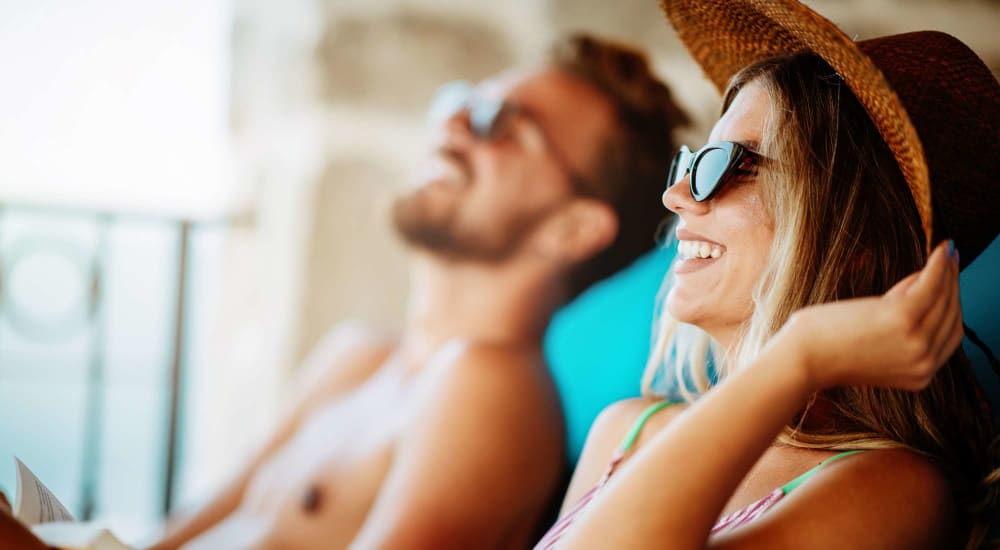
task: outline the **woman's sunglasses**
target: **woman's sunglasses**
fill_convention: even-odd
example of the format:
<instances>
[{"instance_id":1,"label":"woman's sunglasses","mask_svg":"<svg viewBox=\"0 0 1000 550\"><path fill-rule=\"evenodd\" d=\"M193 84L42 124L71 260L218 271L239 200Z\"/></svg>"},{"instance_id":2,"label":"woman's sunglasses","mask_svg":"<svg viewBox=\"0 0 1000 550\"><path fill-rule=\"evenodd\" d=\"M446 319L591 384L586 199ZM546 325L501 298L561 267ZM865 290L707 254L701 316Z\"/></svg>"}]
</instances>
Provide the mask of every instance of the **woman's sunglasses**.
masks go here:
<instances>
[{"instance_id":1,"label":"woman's sunglasses","mask_svg":"<svg viewBox=\"0 0 1000 550\"><path fill-rule=\"evenodd\" d=\"M694 153L686 146L681 146L673 160L668 174L667 189L678 183L690 172L689 187L692 198L699 202L707 200L716 194L726 181L739 174L752 174L759 157L757 153L738 143L726 141L709 143Z\"/></svg>"}]
</instances>

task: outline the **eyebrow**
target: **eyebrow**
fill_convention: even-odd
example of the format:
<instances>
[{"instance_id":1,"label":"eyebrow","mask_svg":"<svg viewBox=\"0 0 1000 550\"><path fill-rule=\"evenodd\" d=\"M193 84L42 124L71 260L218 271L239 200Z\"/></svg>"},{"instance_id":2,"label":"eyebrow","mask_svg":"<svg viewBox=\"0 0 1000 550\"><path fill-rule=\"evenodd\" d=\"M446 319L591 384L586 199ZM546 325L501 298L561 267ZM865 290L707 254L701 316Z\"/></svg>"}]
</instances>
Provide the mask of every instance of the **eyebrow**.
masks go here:
<instances>
[{"instance_id":1,"label":"eyebrow","mask_svg":"<svg viewBox=\"0 0 1000 550\"><path fill-rule=\"evenodd\" d=\"M742 146L752 152L759 155L760 147L760 143L756 141L752 140L737 140L733 142Z\"/></svg>"}]
</instances>

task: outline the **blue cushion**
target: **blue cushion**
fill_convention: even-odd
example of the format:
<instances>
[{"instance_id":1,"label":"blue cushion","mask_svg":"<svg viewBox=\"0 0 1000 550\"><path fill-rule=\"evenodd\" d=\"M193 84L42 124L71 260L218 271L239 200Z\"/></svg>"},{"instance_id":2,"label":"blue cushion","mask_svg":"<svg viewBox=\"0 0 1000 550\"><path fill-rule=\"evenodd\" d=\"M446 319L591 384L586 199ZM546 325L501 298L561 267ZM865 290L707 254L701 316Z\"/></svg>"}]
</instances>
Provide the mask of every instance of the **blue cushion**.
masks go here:
<instances>
[{"instance_id":1,"label":"blue cushion","mask_svg":"<svg viewBox=\"0 0 1000 550\"><path fill-rule=\"evenodd\" d=\"M985 252L963 271L960 277L960 291L965 324L979 335L996 355L1000 350L1000 325L997 313L1000 309L1000 239L995 239ZM1000 387L997 376L992 370L985 355L967 339L963 343L963 347L973 364L975 373L991 403L994 418L1000 418Z\"/></svg>"},{"instance_id":2,"label":"blue cushion","mask_svg":"<svg viewBox=\"0 0 1000 550\"><path fill-rule=\"evenodd\" d=\"M544 344L546 357L562 401L567 431L567 451L572 465L578 460L589 429L597 415L608 405L622 399L639 396L640 382L649 350L655 300L663 278L673 259L677 247L651 251L620 272L594 286L557 312L547 332Z\"/></svg>"}]
</instances>

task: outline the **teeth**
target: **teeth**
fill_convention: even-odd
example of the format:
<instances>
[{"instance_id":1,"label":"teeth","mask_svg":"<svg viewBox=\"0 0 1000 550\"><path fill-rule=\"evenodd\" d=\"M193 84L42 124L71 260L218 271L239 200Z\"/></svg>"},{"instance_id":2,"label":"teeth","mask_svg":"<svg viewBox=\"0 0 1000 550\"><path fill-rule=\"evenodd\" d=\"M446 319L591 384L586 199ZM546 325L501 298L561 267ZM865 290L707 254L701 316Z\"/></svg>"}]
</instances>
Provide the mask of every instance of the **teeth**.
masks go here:
<instances>
[{"instance_id":1,"label":"teeth","mask_svg":"<svg viewBox=\"0 0 1000 550\"><path fill-rule=\"evenodd\" d=\"M703 259L712 258L714 259L722 256L724 252L721 246L706 242L700 241L686 241L682 240L678 242L678 253L682 259L688 259L699 258Z\"/></svg>"}]
</instances>

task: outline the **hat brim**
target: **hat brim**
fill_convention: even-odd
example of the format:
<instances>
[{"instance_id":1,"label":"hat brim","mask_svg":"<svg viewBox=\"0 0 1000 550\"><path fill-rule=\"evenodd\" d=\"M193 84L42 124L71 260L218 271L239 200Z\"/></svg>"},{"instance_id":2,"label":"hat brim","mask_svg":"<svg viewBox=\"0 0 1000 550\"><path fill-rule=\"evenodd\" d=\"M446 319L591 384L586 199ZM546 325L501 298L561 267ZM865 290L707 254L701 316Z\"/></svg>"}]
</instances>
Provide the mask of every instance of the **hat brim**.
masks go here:
<instances>
[{"instance_id":1,"label":"hat brim","mask_svg":"<svg viewBox=\"0 0 1000 550\"><path fill-rule=\"evenodd\" d=\"M908 185L921 220L928 252L932 244L933 214L929 172L920 138L900 99L882 72L860 46L831 22L804 5L794 0L661 0L661 6L668 20L696 61L721 93L725 91L732 76L743 68L758 61L782 55L811 52L825 60L843 79L865 109L892 152Z\"/></svg>"}]
</instances>

